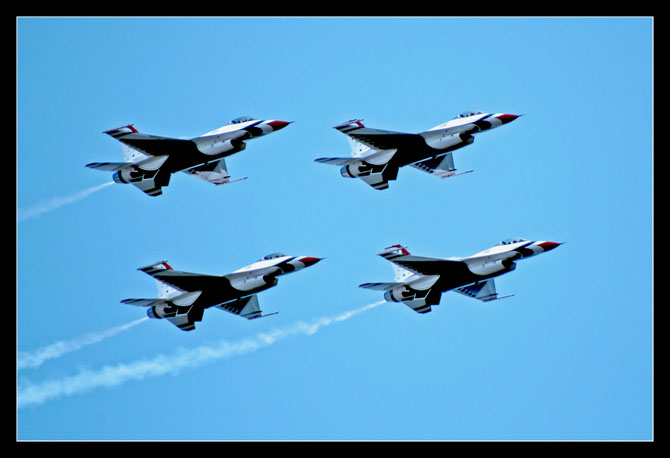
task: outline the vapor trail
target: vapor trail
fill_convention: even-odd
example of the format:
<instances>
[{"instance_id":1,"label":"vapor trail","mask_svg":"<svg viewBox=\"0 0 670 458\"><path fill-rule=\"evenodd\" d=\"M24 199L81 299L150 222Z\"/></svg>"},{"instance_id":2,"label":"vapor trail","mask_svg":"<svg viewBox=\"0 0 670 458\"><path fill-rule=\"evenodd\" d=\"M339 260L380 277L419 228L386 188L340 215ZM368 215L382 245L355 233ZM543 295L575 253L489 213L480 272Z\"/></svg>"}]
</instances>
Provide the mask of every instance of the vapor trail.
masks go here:
<instances>
[{"instance_id":1,"label":"vapor trail","mask_svg":"<svg viewBox=\"0 0 670 458\"><path fill-rule=\"evenodd\" d=\"M141 323L150 318L144 317L139 319L101 332L91 333L77 339L68 341L59 341L31 352L18 352L17 361L17 369L34 368L39 366L47 360L56 358L79 349L85 346L93 344L102 340L116 335Z\"/></svg>"},{"instance_id":2,"label":"vapor trail","mask_svg":"<svg viewBox=\"0 0 670 458\"><path fill-rule=\"evenodd\" d=\"M49 212L59 208L67 204L76 202L81 200L93 193L113 184L115 183L112 181L80 191L71 195L62 197L57 197L24 210L19 209L17 219L19 222L38 217L47 212Z\"/></svg>"},{"instance_id":3,"label":"vapor trail","mask_svg":"<svg viewBox=\"0 0 670 458\"><path fill-rule=\"evenodd\" d=\"M170 373L177 373L183 369L199 367L214 360L246 354L271 345L283 339L298 334L313 335L323 327L344 321L384 303L384 300L334 316L321 318L310 324L300 321L288 327L268 332L260 333L253 337L232 342L222 341L216 344L198 347L189 350L180 349L173 354L157 356L149 360L142 360L130 363L104 367L97 370L84 370L76 375L38 384L24 383L19 388L17 394L17 408L42 404L48 400L88 392L98 387L107 387L120 385L131 380L142 380L148 377L154 377Z\"/></svg>"}]
</instances>

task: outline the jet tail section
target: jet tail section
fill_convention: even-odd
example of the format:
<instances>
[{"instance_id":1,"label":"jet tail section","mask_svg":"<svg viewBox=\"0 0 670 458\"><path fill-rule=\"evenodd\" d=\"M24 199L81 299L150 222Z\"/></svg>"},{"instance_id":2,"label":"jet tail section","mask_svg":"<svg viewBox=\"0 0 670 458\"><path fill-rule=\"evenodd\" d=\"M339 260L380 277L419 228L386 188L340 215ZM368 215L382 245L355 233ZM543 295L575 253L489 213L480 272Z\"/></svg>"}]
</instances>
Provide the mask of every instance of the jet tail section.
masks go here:
<instances>
[{"instance_id":1,"label":"jet tail section","mask_svg":"<svg viewBox=\"0 0 670 458\"><path fill-rule=\"evenodd\" d=\"M356 158L364 155L373 150L369 146L365 145L347 134L347 139L350 145L351 149L351 156ZM354 119L343 123L333 127L345 134L365 127L360 119Z\"/></svg>"},{"instance_id":2,"label":"jet tail section","mask_svg":"<svg viewBox=\"0 0 670 458\"><path fill-rule=\"evenodd\" d=\"M109 162L89 163L85 167L105 171L114 171L112 177L114 182L119 183L128 183L132 184L150 196L157 196L162 194L162 187L168 185L170 180L170 173L166 173L161 172L161 168L169 156L162 156L148 157L138 162Z\"/></svg>"},{"instance_id":3,"label":"jet tail section","mask_svg":"<svg viewBox=\"0 0 670 458\"><path fill-rule=\"evenodd\" d=\"M125 299L121 301L123 303L147 308L147 316L156 319L165 319L184 331L190 331L195 329L195 322L201 321L205 310L201 307L196 305L183 305L175 304L172 300L157 298L159 299Z\"/></svg>"},{"instance_id":4,"label":"jet tail section","mask_svg":"<svg viewBox=\"0 0 670 458\"><path fill-rule=\"evenodd\" d=\"M388 247L378 255L390 261L400 256L410 255L406 248L400 245L395 245ZM403 268L397 264L393 263L391 264L394 274L394 282L403 282L415 273Z\"/></svg>"}]
</instances>

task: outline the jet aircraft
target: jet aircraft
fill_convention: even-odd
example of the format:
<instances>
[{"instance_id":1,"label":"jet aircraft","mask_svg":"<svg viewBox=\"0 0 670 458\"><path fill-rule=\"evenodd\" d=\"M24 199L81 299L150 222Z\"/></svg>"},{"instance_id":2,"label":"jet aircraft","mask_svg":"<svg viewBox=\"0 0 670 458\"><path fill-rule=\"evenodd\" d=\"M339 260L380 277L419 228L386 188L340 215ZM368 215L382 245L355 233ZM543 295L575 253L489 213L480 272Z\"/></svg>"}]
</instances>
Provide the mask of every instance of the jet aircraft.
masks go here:
<instances>
[{"instance_id":1,"label":"jet aircraft","mask_svg":"<svg viewBox=\"0 0 670 458\"><path fill-rule=\"evenodd\" d=\"M476 111L467 111L449 121L417 134L382 130L365 127L360 119L355 119L333 127L346 135L352 149L350 158L317 158L315 162L332 165L341 166L341 176L349 178L359 178L374 188L380 190L388 188L390 180L396 180L399 168L408 165L441 178L447 178L473 171L456 172L452 155L453 151L473 143L475 134L490 130L515 120L519 115L498 113L493 114Z\"/></svg>"},{"instance_id":2,"label":"jet aircraft","mask_svg":"<svg viewBox=\"0 0 670 458\"><path fill-rule=\"evenodd\" d=\"M230 312L248 319L254 319L271 315L279 312L263 315L256 294L277 285L279 276L316 264L321 258L302 256L287 256L277 252L264 257L252 264L222 276L193 273L174 270L165 260L139 269L155 279L159 290L159 298L145 299L123 299L121 303L145 307L149 318L166 319L185 332L195 329L195 322L201 321L205 309L213 307Z\"/></svg>"},{"instance_id":3,"label":"jet aircraft","mask_svg":"<svg viewBox=\"0 0 670 458\"><path fill-rule=\"evenodd\" d=\"M562 244L548 241L528 241L521 238L506 240L495 246L465 258L438 259L411 255L404 246L396 245L387 248L378 254L391 262L395 275L395 282L379 283L364 283L359 287L376 290L383 290L385 300L392 302L401 302L420 313L431 312L431 306L439 304L442 293L452 290L472 298L486 302L511 296L498 296L493 278L509 272L516 268L516 261L537 255L551 250Z\"/></svg>"},{"instance_id":4,"label":"jet aircraft","mask_svg":"<svg viewBox=\"0 0 670 458\"><path fill-rule=\"evenodd\" d=\"M122 142L126 162L103 162L89 163L85 167L113 172L113 180L118 183L131 183L150 196L162 195L162 187L168 186L170 178L173 173L181 171L214 184L219 185L241 180L248 177L231 179L224 158L247 148L245 141L272 133L287 126L290 122L275 120L258 120L244 116L233 120L228 124L193 139L182 139L163 137L139 133L132 124L103 132Z\"/></svg>"}]
</instances>

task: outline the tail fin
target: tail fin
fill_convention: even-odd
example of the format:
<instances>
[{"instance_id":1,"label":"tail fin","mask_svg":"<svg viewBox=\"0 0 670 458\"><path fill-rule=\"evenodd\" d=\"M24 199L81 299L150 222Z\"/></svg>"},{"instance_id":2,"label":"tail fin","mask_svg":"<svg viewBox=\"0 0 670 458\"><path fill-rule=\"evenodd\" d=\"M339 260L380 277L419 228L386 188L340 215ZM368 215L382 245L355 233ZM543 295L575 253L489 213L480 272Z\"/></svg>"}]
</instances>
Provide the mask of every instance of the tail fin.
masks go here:
<instances>
[{"instance_id":1,"label":"tail fin","mask_svg":"<svg viewBox=\"0 0 670 458\"><path fill-rule=\"evenodd\" d=\"M391 266L394 272L394 282L402 282L414 274L410 270L405 269L393 262L393 260L399 257L404 256L410 255L406 248L400 245L395 245L388 247L383 251L379 255L392 262Z\"/></svg>"},{"instance_id":2,"label":"tail fin","mask_svg":"<svg viewBox=\"0 0 670 458\"><path fill-rule=\"evenodd\" d=\"M363 124L361 119L354 119L344 123L334 126L334 128L346 134L348 132L365 127Z\"/></svg>"},{"instance_id":3,"label":"tail fin","mask_svg":"<svg viewBox=\"0 0 670 458\"><path fill-rule=\"evenodd\" d=\"M158 291L158 297L162 299L169 298L181 293L180 291L164 283L157 279L155 279L156 284ZM150 275L152 275L160 271L167 270L173 270L171 266L166 261L162 261L152 265L144 267L138 269Z\"/></svg>"},{"instance_id":4,"label":"tail fin","mask_svg":"<svg viewBox=\"0 0 670 458\"><path fill-rule=\"evenodd\" d=\"M351 157L359 157L371 150L371 148L363 144L351 137L352 136L347 135L347 139L350 145L351 149ZM338 125L333 127L336 129L346 134L349 132L357 130L365 127L360 119L354 119Z\"/></svg>"},{"instance_id":5,"label":"tail fin","mask_svg":"<svg viewBox=\"0 0 670 458\"><path fill-rule=\"evenodd\" d=\"M362 156L373 149L361 143L350 136L347 136L347 139L350 145L351 149L351 156L357 158Z\"/></svg>"},{"instance_id":6,"label":"tail fin","mask_svg":"<svg viewBox=\"0 0 670 458\"><path fill-rule=\"evenodd\" d=\"M150 156L148 156L140 151L135 149L124 143L121 143L125 162L135 162L139 160L145 159ZM102 132L107 134L117 139L131 133L138 133L138 131L134 128L132 124L131 124Z\"/></svg>"},{"instance_id":7,"label":"tail fin","mask_svg":"<svg viewBox=\"0 0 670 458\"><path fill-rule=\"evenodd\" d=\"M410 255L406 248L398 244L385 248L385 250L378 254L386 259L391 260L400 256Z\"/></svg>"},{"instance_id":8,"label":"tail fin","mask_svg":"<svg viewBox=\"0 0 670 458\"><path fill-rule=\"evenodd\" d=\"M138 269L150 275L152 275L157 272L159 271L166 270L173 270L171 266L166 263L168 262L164 260L148 266L142 267Z\"/></svg>"},{"instance_id":9,"label":"tail fin","mask_svg":"<svg viewBox=\"0 0 670 458\"><path fill-rule=\"evenodd\" d=\"M130 133L138 133L138 131L134 128L132 124L127 125L119 127L119 128L112 129L102 132L116 138L123 136Z\"/></svg>"}]
</instances>

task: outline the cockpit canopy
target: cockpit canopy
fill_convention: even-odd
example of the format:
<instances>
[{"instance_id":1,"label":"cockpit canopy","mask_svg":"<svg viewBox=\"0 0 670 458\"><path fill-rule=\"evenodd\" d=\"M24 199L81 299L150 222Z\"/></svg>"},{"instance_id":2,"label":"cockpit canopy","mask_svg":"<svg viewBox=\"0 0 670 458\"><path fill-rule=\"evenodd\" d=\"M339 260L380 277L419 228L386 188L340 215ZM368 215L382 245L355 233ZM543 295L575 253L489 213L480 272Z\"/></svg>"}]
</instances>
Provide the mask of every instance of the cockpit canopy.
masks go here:
<instances>
[{"instance_id":1,"label":"cockpit canopy","mask_svg":"<svg viewBox=\"0 0 670 458\"><path fill-rule=\"evenodd\" d=\"M287 256L283 254L278 252L276 252L267 255L261 258L260 261L269 260L283 257Z\"/></svg>"},{"instance_id":2,"label":"cockpit canopy","mask_svg":"<svg viewBox=\"0 0 670 458\"><path fill-rule=\"evenodd\" d=\"M516 238L509 238L504 240L500 242L500 245L507 245L521 242L526 241L526 239L518 237Z\"/></svg>"},{"instance_id":3,"label":"cockpit canopy","mask_svg":"<svg viewBox=\"0 0 670 458\"><path fill-rule=\"evenodd\" d=\"M478 110L470 110L472 111L468 111L461 113L455 118L453 119L459 118L463 118L480 114L482 114L482 112Z\"/></svg>"},{"instance_id":4,"label":"cockpit canopy","mask_svg":"<svg viewBox=\"0 0 670 458\"><path fill-rule=\"evenodd\" d=\"M254 120L255 119L249 116L241 116L234 119L229 123L232 124L237 124Z\"/></svg>"}]
</instances>

